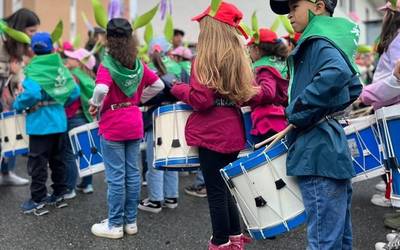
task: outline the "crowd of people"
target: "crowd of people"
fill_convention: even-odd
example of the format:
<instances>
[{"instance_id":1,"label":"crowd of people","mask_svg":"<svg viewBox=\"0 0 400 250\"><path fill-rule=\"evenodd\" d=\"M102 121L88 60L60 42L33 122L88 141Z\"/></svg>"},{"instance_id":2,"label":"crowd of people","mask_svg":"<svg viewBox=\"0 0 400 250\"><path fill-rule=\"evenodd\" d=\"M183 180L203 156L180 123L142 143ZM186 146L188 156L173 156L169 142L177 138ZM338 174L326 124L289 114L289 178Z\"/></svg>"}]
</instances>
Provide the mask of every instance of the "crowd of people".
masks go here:
<instances>
[{"instance_id":1,"label":"crowd of people","mask_svg":"<svg viewBox=\"0 0 400 250\"><path fill-rule=\"evenodd\" d=\"M91 232L98 237L117 239L138 233L137 209L158 214L163 208L175 209L178 205L179 172L156 170L153 166L153 112L160 106L181 101L191 106L194 110L186 123L185 134L187 144L199 148L200 170L193 185L185 188L186 193L199 197L207 197L213 233L207 249L243 249L250 240L243 232L237 207L220 173L220 169L237 159L246 142L240 107L251 106L251 133L254 143L262 142L290 126L294 128L285 136L289 146L287 157L287 175L297 177L307 217L308 249L352 249L351 201L352 193L351 179L355 176L351 155L343 128L335 118L335 114L349 107L372 106L374 110L400 102L400 1L389 1L382 9L384 17L381 35L374 47L358 46L359 27L347 19L333 17L337 0L270 0L271 9L278 15L287 15L295 32L282 38L265 26L248 34L239 26L244 14L234 5L223 1L212 5L192 20L200 24L200 32L195 50L183 46L184 31L176 29L171 42L164 37L153 38L149 44L148 57L139 57L139 43L129 21L123 18L112 18L105 29L98 27L88 33L88 42L84 48L75 48L67 42L58 47L49 32L39 32L40 18L29 9L21 9L3 20L9 27L26 33L31 39L30 45L18 42L3 32L0 42L1 111L26 112L26 132L29 136L28 173L31 181L15 175L16 157L2 157L0 185L30 185L30 198L20 206L25 214L36 213L48 205L60 205L76 196L76 190L88 195L93 192L92 176L87 176L78 181L78 169L68 134L74 128L98 120L101 149L105 167L108 213L105 220L92 226ZM371 198L371 203L380 206L390 207L390 180L384 176L383 181L376 186L380 193ZM400 212L386 217L385 224L395 229L400 228ZM142 180L147 183L148 198L140 197ZM140 145L144 137L146 144L144 151L143 170L139 168L142 152ZM398 249L385 243L378 243L375 249ZM51 171L52 193L47 189L48 167ZM388 241L400 240L399 234L389 234Z\"/></svg>"}]
</instances>

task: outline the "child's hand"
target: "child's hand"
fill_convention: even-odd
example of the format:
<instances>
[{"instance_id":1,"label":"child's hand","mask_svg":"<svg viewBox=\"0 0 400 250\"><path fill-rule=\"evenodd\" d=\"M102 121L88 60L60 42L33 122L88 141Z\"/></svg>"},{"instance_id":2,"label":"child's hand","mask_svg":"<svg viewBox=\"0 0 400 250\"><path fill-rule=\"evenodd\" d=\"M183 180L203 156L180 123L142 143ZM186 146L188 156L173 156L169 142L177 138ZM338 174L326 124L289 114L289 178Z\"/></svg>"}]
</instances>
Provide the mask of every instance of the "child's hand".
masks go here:
<instances>
[{"instance_id":1,"label":"child's hand","mask_svg":"<svg viewBox=\"0 0 400 250\"><path fill-rule=\"evenodd\" d=\"M89 110L90 115L94 117L97 115L98 111L98 107L94 106L95 105L90 105Z\"/></svg>"},{"instance_id":2,"label":"child's hand","mask_svg":"<svg viewBox=\"0 0 400 250\"><path fill-rule=\"evenodd\" d=\"M13 74L17 74L21 71L21 67L22 68L20 63L18 61L14 60L15 61L11 61L10 64L10 72Z\"/></svg>"},{"instance_id":3,"label":"child's hand","mask_svg":"<svg viewBox=\"0 0 400 250\"><path fill-rule=\"evenodd\" d=\"M395 66L394 72L393 73L395 77L396 77L399 82L400 80L400 60L398 61L397 62Z\"/></svg>"}]
</instances>

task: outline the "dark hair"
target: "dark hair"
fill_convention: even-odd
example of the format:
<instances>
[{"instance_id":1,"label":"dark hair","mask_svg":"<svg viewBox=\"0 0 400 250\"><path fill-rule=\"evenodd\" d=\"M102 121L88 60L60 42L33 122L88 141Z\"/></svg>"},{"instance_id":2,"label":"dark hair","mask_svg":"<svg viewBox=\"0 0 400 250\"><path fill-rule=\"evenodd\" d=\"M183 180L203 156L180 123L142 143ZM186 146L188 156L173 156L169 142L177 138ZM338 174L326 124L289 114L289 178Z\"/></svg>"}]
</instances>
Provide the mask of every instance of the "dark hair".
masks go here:
<instances>
[{"instance_id":1,"label":"dark hair","mask_svg":"<svg viewBox=\"0 0 400 250\"><path fill-rule=\"evenodd\" d=\"M134 68L138 52L138 41L136 37L137 36L132 35L129 37L107 37L107 53L116 60L120 62L123 66L127 68L132 69Z\"/></svg>"},{"instance_id":2,"label":"dark hair","mask_svg":"<svg viewBox=\"0 0 400 250\"><path fill-rule=\"evenodd\" d=\"M261 43L257 45L254 46L257 46L261 51L261 56L275 56L282 60L286 60L286 59L288 55L288 47L281 41L277 42L279 43Z\"/></svg>"},{"instance_id":3,"label":"dark hair","mask_svg":"<svg viewBox=\"0 0 400 250\"><path fill-rule=\"evenodd\" d=\"M25 8L20 9L4 19L8 26L19 31L25 32L24 30L29 27L35 26L40 24L40 20L38 16L34 12L30 10ZM23 55L28 51L28 45L20 43L10 38L5 41L5 47L9 55L14 58L18 60L22 60Z\"/></svg>"},{"instance_id":4,"label":"dark hair","mask_svg":"<svg viewBox=\"0 0 400 250\"><path fill-rule=\"evenodd\" d=\"M157 70L157 74L160 76L163 76L167 74L168 73L165 65L162 60L162 56L161 55L158 51L154 51L151 56L151 59L154 65Z\"/></svg>"},{"instance_id":5,"label":"dark hair","mask_svg":"<svg viewBox=\"0 0 400 250\"><path fill-rule=\"evenodd\" d=\"M79 68L89 76L93 79L97 78L96 77L95 73L91 70L84 64L81 62L79 62Z\"/></svg>"},{"instance_id":6,"label":"dark hair","mask_svg":"<svg viewBox=\"0 0 400 250\"><path fill-rule=\"evenodd\" d=\"M385 15L382 27L381 35L380 36L380 40L377 49L378 54L380 55L387 51L390 45L397 35L400 28L400 13L396 11L390 10L388 10Z\"/></svg>"},{"instance_id":7,"label":"dark hair","mask_svg":"<svg viewBox=\"0 0 400 250\"><path fill-rule=\"evenodd\" d=\"M185 32L182 30L178 29L174 29L174 36L181 35L181 36L185 36Z\"/></svg>"}]
</instances>

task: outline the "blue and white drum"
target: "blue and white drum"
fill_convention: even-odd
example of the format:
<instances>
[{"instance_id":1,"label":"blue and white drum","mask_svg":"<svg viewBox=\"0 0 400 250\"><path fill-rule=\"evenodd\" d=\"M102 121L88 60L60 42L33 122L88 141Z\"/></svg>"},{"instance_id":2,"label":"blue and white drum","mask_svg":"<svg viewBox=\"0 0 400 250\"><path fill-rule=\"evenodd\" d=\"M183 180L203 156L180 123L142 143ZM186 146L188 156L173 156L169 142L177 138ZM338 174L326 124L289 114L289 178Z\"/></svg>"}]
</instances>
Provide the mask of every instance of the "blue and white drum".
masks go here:
<instances>
[{"instance_id":1,"label":"blue and white drum","mask_svg":"<svg viewBox=\"0 0 400 250\"><path fill-rule=\"evenodd\" d=\"M379 132L376 125L376 119L374 115L364 117L351 120L349 120L349 125L344 128L353 162L353 166L357 176L351 180L355 182L366 180L372 178L385 174L385 170L383 162L383 149L381 141L379 137Z\"/></svg>"},{"instance_id":2,"label":"blue and white drum","mask_svg":"<svg viewBox=\"0 0 400 250\"><path fill-rule=\"evenodd\" d=\"M245 222L251 236L255 239L264 239L285 233L294 229L300 226L306 222L306 215L302 198L297 182L296 177L290 177L286 175L286 166L287 146L283 140L268 151L264 152L265 147L258 150L232 163L221 170L221 173L237 203L240 212Z\"/></svg>"},{"instance_id":3,"label":"blue and white drum","mask_svg":"<svg viewBox=\"0 0 400 250\"><path fill-rule=\"evenodd\" d=\"M18 113L15 111L11 111L7 112L0 113L0 127L1 149L1 153L3 157L11 157L13 156L27 154L29 150L29 137L26 133L26 129L25 125L26 121L26 117L25 114Z\"/></svg>"},{"instance_id":4,"label":"blue and white drum","mask_svg":"<svg viewBox=\"0 0 400 250\"><path fill-rule=\"evenodd\" d=\"M186 123L190 115L193 111L191 107L186 104L180 103L160 107L153 112L153 133L155 142L154 143L154 161L153 165L157 170L178 171L192 171L198 169L200 164L197 147L192 147L187 145L185 137L185 129Z\"/></svg>"},{"instance_id":5,"label":"blue and white drum","mask_svg":"<svg viewBox=\"0 0 400 250\"><path fill-rule=\"evenodd\" d=\"M99 130L97 122L93 122L75 128L69 131L69 137L78 168L79 176L83 177L91 175L104 171L104 164L100 144Z\"/></svg>"},{"instance_id":6,"label":"blue and white drum","mask_svg":"<svg viewBox=\"0 0 400 250\"><path fill-rule=\"evenodd\" d=\"M252 127L251 112L251 107L247 106L241 108L242 115L245 132L246 143L245 148L246 148L243 152L243 154L241 151L241 155L246 155L250 153L254 150L254 145L255 145L252 139L251 132Z\"/></svg>"},{"instance_id":7,"label":"blue and white drum","mask_svg":"<svg viewBox=\"0 0 400 250\"><path fill-rule=\"evenodd\" d=\"M384 107L376 111L376 119L378 120L379 128L381 139L384 143L385 161L388 168L390 168L392 179L392 185L391 202L394 207L400 207L400 152L400 104L391 106L387 107Z\"/></svg>"}]
</instances>

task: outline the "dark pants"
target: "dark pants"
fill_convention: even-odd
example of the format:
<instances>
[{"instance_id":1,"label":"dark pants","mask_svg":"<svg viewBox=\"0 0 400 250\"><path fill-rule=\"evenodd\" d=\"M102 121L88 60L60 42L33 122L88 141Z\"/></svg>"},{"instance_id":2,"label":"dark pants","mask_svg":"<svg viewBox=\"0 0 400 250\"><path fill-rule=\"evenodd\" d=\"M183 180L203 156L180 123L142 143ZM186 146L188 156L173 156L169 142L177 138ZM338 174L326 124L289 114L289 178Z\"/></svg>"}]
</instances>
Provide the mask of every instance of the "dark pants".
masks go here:
<instances>
[{"instance_id":1,"label":"dark pants","mask_svg":"<svg viewBox=\"0 0 400 250\"><path fill-rule=\"evenodd\" d=\"M212 243L216 245L220 245L228 242L229 238L229 235L237 235L241 233L239 214L233 198L220 173L219 170L237 159L238 153L228 154L223 154L203 148L199 148L200 165L203 173L206 187L213 232Z\"/></svg>"},{"instance_id":2,"label":"dark pants","mask_svg":"<svg viewBox=\"0 0 400 250\"><path fill-rule=\"evenodd\" d=\"M46 183L48 175L47 165L49 165L51 172L51 178L53 183L51 186L53 190L53 194L57 196L65 193L67 189L65 180L66 178L66 167L63 161L63 153L65 149L64 139L65 141L65 134L61 133L59 134L55 134L39 136L31 135L29 138L29 147L28 172L32 179L31 185L30 187L32 200L36 202L41 202L47 195Z\"/></svg>"}]
</instances>

